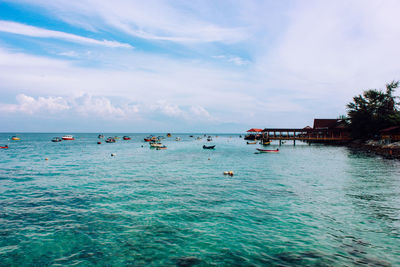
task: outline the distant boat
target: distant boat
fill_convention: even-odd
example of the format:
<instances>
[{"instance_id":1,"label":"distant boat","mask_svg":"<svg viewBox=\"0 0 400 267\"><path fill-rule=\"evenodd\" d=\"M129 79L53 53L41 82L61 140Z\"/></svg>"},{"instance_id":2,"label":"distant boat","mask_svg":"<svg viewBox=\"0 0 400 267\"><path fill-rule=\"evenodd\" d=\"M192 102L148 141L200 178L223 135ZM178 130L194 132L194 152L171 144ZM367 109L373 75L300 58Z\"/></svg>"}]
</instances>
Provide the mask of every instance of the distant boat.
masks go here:
<instances>
[{"instance_id":1,"label":"distant boat","mask_svg":"<svg viewBox=\"0 0 400 267\"><path fill-rule=\"evenodd\" d=\"M215 145L211 146L209 146L203 145L203 149L214 149L215 147Z\"/></svg>"},{"instance_id":2,"label":"distant boat","mask_svg":"<svg viewBox=\"0 0 400 267\"><path fill-rule=\"evenodd\" d=\"M162 146L156 147L156 150L161 150L166 149L168 148L164 145Z\"/></svg>"},{"instance_id":3,"label":"distant boat","mask_svg":"<svg viewBox=\"0 0 400 267\"><path fill-rule=\"evenodd\" d=\"M257 141L253 142L247 142L247 144L257 144Z\"/></svg>"},{"instance_id":4,"label":"distant boat","mask_svg":"<svg viewBox=\"0 0 400 267\"><path fill-rule=\"evenodd\" d=\"M212 137L210 136L208 136L207 139L207 141L212 141Z\"/></svg>"},{"instance_id":5,"label":"distant boat","mask_svg":"<svg viewBox=\"0 0 400 267\"><path fill-rule=\"evenodd\" d=\"M260 141L260 145L261 144L264 146L272 144L271 143L269 140L267 141Z\"/></svg>"},{"instance_id":6,"label":"distant boat","mask_svg":"<svg viewBox=\"0 0 400 267\"><path fill-rule=\"evenodd\" d=\"M271 150L261 149L257 148L257 150L261 153L274 153L279 152L279 149Z\"/></svg>"},{"instance_id":7,"label":"distant boat","mask_svg":"<svg viewBox=\"0 0 400 267\"><path fill-rule=\"evenodd\" d=\"M109 137L104 141L107 143L115 143L116 142L115 138L111 137Z\"/></svg>"},{"instance_id":8,"label":"distant boat","mask_svg":"<svg viewBox=\"0 0 400 267\"><path fill-rule=\"evenodd\" d=\"M102 144L99 140L97 143L98 144Z\"/></svg>"},{"instance_id":9,"label":"distant boat","mask_svg":"<svg viewBox=\"0 0 400 267\"><path fill-rule=\"evenodd\" d=\"M11 140L17 141L15 140L20 140L20 137L14 136L10 138L12 139Z\"/></svg>"},{"instance_id":10,"label":"distant boat","mask_svg":"<svg viewBox=\"0 0 400 267\"><path fill-rule=\"evenodd\" d=\"M176 141L181 141L182 140L179 136L178 138L177 136Z\"/></svg>"},{"instance_id":11,"label":"distant boat","mask_svg":"<svg viewBox=\"0 0 400 267\"><path fill-rule=\"evenodd\" d=\"M50 141L55 142L61 142L62 140L62 139L58 137L55 137Z\"/></svg>"},{"instance_id":12,"label":"distant boat","mask_svg":"<svg viewBox=\"0 0 400 267\"><path fill-rule=\"evenodd\" d=\"M64 140L75 140L73 136L71 135L65 135L61 138Z\"/></svg>"},{"instance_id":13,"label":"distant boat","mask_svg":"<svg viewBox=\"0 0 400 267\"><path fill-rule=\"evenodd\" d=\"M130 140L132 139L128 136L123 136L123 140Z\"/></svg>"},{"instance_id":14,"label":"distant boat","mask_svg":"<svg viewBox=\"0 0 400 267\"><path fill-rule=\"evenodd\" d=\"M100 134L101 135L98 135L99 140L100 139L104 138L104 135Z\"/></svg>"},{"instance_id":15,"label":"distant boat","mask_svg":"<svg viewBox=\"0 0 400 267\"><path fill-rule=\"evenodd\" d=\"M162 147L163 145L161 143L157 142L151 142L150 145L151 149L152 148Z\"/></svg>"},{"instance_id":16,"label":"distant boat","mask_svg":"<svg viewBox=\"0 0 400 267\"><path fill-rule=\"evenodd\" d=\"M8 145L0 145L0 149L8 149L9 148Z\"/></svg>"}]
</instances>

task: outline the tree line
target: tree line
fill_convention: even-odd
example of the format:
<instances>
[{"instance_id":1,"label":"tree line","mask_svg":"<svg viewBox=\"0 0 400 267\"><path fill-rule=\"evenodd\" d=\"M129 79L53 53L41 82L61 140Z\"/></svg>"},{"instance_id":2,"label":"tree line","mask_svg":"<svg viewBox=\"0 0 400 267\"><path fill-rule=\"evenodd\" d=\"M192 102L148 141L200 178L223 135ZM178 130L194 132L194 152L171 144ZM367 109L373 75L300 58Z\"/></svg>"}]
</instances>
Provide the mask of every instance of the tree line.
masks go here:
<instances>
[{"instance_id":1,"label":"tree line","mask_svg":"<svg viewBox=\"0 0 400 267\"><path fill-rule=\"evenodd\" d=\"M393 81L390 83L386 84L386 90L372 89L366 90L361 94L353 97L353 101L347 104L347 120L352 137L358 139L365 139L376 138L379 134L380 130L393 126L400 126L400 118L399 103L396 101L398 97L394 95L395 89L399 87L399 81Z\"/></svg>"}]
</instances>

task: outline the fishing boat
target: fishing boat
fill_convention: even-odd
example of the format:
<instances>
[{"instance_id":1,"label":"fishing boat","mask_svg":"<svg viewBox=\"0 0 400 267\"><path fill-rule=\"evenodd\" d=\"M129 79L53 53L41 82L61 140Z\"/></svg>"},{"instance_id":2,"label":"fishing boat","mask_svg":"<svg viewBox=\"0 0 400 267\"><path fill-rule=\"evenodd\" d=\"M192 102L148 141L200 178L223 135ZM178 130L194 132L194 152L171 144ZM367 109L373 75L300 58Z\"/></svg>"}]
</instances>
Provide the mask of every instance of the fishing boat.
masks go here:
<instances>
[{"instance_id":1,"label":"fishing boat","mask_svg":"<svg viewBox=\"0 0 400 267\"><path fill-rule=\"evenodd\" d=\"M55 142L61 142L62 140L62 139L58 137L55 137L50 141Z\"/></svg>"},{"instance_id":2,"label":"fishing boat","mask_svg":"<svg viewBox=\"0 0 400 267\"><path fill-rule=\"evenodd\" d=\"M203 149L214 149L215 147L215 145L211 146L209 146L203 145Z\"/></svg>"},{"instance_id":3,"label":"fishing boat","mask_svg":"<svg viewBox=\"0 0 400 267\"><path fill-rule=\"evenodd\" d=\"M257 144L257 141L253 142L247 142L247 144Z\"/></svg>"},{"instance_id":4,"label":"fishing boat","mask_svg":"<svg viewBox=\"0 0 400 267\"><path fill-rule=\"evenodd\" d=\"M12 136L11 139L12 140L16 141L21 139L19 138L21 137L13 136Z\"/></svg>"},{"instance_id":5,"label":"fishing boat","mask_svg":"<svg viewBox=\"0 0 400 267\"><path fill-rule=\"evenodd\" d=\"M257 152L258 151L261 153L274 153L279 152L279 149L271 150L261 149L257 148Z\"/></svg>"},{"instance_id":6,"label":"fishing boat","mask_svg":"<svg viewBox=\"0 0 400 267\"><path fill-rule=\"evenodd\" d=\"M0 145L0 149L8 149L9 148L8 145Z\"/></svg>"},{"instance_id":7,"label":"fishing boat","mask_svg":"<svg viewBox=\"0 0 400 267\"><path fill-rule=\"evenodd\" d=\"M115 138L111 137L109 137L104 141L107 143L115 143L116 142Z\"/></svg>"},{"instance_id":8,"label":"fishing boat","mask_svg":"<svg viewBox=\"0 0 400 267\"><path fill-rule=\"evenodd\" d=\"M98 144L102 144L99 140L97 143Z\"/></svg>"},{"instance_id":9,"label":"fishing boat","mask_svg":"<svg viewBox=\"0 0 400 267\"><path fill-rule=\"evenodd\" d=\"M123 136L123 140L130 140L132 139L128 136Z\"/></svg>"},{"instance_id":10,"label":"fishing boat","mask_svg":"<svg viewBox=\"0 0 400 267\"><path fill-rule=\"evenodd\" d=\"M64 140L75 140L73 136L71 135L65 135L61 138Z\"/></svg>"},{"instance_id":11,"label":"fishing boat","mask_svg":"<svg viewBox=\"0 0 400 267\"><path fill-rule=\"evenodd\" d=\"M168 148L164 145L163 146L157 147L156 146L156 150L163 150Z\"/></svg>"},{"instance_id":12,"label":"fishing boat","mask_svg":"<svg viewBox=\"0 0 400 267\"><path fill-rule=\"evenodd\" d=\"M212 137L210 136L208 136L207 139L207 141L212 141Z\"/></svg>"}]
</instances>

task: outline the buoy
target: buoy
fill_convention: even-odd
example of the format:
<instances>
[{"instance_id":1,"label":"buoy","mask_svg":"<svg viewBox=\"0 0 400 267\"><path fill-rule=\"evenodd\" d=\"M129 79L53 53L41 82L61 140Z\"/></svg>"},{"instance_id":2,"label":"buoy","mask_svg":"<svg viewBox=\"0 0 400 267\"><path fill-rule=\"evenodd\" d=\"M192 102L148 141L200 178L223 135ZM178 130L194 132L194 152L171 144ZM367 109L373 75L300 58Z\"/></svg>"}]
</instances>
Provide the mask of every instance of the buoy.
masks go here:
<instances>
[{"instance_id":1,"label":"buoy","mask_svg":"<svg viewBox=\"0 0 400 267\"><path fill-rule=\"evenodd\" d=\"M210 160L210 158L207 159Z\"/></svg>"}]
</instances>

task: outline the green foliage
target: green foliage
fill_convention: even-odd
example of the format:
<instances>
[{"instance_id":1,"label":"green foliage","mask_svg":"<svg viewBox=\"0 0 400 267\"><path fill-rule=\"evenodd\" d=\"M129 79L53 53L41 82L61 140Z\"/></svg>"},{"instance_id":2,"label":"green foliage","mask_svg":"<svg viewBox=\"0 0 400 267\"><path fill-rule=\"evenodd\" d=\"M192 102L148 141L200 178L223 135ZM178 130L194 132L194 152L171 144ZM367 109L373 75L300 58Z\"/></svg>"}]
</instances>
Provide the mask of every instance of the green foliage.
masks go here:
<instances>
[{"instance_id":1,"label":"green foliage","mask_svg":"<svg viewBox=\"0 0 400 267\"><path fill-rule=\"evenodd\" d=\"M400 124L400 113L397 107L399 103L395 101L397 97L392 94L399 85L399 81L393 81L386 85L386 91L371 89L363 92L363 94L354 97L352 102L347 105L349 125L353 138L360 138L364 139L376 137L381 129L382 129Z\"/></svg>"}]
</instances>

